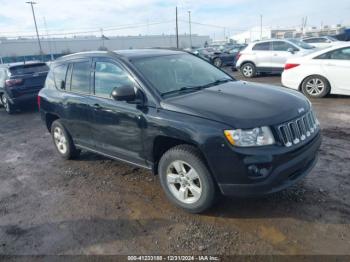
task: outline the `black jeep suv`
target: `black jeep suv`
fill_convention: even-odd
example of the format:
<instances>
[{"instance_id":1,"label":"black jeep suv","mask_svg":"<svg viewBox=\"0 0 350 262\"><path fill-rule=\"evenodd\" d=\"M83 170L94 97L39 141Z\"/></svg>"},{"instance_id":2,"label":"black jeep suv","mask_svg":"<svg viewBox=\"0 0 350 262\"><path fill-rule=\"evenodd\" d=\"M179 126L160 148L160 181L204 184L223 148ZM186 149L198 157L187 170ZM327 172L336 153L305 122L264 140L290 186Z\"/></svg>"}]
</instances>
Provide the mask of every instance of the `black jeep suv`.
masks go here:
<instances>
[{"instance_id":1,"label":"black jeep suv","mask_svg":"<svg viewBox=\"0 0 350 262\"><path fill-rule=\"evenodd\" d=\"M41 88L43 88L49 68L45 63L37 62L28 62L24 64L20 63L8 64L0 65L0 99L7 113L11 114L20 106L31 102L35 102L38 94Z\"/></svg>"},{"instance_id":2,"label":"black jeep suv","mask_svg":"<svg viewBox=\"0 0 350 262\"><path fill-rule=\"evenodd\" d=\"M193 55L179 51L157 50L128 50L115 52L96 52L80 53L59 58L52 66L46 81L45 87L40 91L38 99L42 118L52 135L55 146L62 157L69 159L77 156L82 149L90 151L148 169L159 175L161 184L168 198L177 205L191 212L200 212L210 207L214 200L216 191L225 195L242 196L262 195L278 191L290 186L310 172L316 162L318 149L321 143L320 128L309 101L300 93L278 87L273 87L237 81L229 75L207 62Z\"/></svg>"}]
</instances>

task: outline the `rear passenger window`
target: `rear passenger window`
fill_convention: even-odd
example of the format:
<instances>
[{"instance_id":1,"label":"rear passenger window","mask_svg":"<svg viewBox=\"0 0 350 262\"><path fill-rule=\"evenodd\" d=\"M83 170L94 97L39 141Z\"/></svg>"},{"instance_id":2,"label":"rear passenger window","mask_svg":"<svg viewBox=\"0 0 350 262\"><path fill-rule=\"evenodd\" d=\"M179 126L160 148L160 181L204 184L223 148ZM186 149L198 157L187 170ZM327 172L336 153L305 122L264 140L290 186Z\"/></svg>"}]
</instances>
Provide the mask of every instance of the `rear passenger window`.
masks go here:
<instances>
[{"instance_id":1,"label":"rear passenger window","mask_svg":"<svg viewBox=\"0 0 350 262\"><path fill-rule=\"evenodd\" d=\"M259 43L254 46L252 50L261 51L269 51L270 49L270 42L266 42L262 43Z\"/></svg>"},{"instance_id":2,"label":"rear passenger window","mask_svg":"<svg viewBox=\"0 0 350 262\"><path fill-rule=\"evenodd\" d=\"M67 65L61 65L56 67L55 67L54 71L55 81L56 88L64 90L66 89L66 81Z\"/></svg>"},{"instance_id":3,"label":"rear passenger window","mask_svg":"<svg viewBox=\"0 0 350 262\"><path fill-rule=\"evenodd\" d=\"M109 98L114 88L115 88L127 85L133 85L133 81L129 78L129 74L123 69L119 66L113 63L107 62L96 62L95 67L95 95L102 97Z\"/></svg>"},{"instance_id":4,"label":"rear passenger window","mask_svg":"<svg viewBox=\"0 0 350 262\"><path fill-rule=\"evenodd\" d=\"M86 94L90 93L90 62L78 62L73 64L73 67L71 81L71 91L76 92L82 93L86 93Z\"/></svg>"}]
</instances>

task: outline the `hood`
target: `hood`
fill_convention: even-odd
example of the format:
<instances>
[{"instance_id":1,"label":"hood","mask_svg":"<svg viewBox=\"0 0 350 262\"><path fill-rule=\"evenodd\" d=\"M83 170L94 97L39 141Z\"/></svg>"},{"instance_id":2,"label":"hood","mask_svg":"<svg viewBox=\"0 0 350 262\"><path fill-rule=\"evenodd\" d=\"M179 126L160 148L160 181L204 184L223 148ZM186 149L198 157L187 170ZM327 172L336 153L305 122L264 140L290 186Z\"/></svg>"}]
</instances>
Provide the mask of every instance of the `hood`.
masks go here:
<instances>
[{"instance_id":1,"label":"hood","mask_svg":"<svg viewBox=\"0 0 350 262\"><path fill-rule=\"evenodd\" d=\"M270 86L239 81L234 81L198 91L166 99L161 102L161 107L167 110L179 112L204 118L227 124L235 128L251 128L263 126L269 126L279 124L295 118L308 111L310 107L308 100L299 92L276 86Z\"/></svg>"}]
</instances>

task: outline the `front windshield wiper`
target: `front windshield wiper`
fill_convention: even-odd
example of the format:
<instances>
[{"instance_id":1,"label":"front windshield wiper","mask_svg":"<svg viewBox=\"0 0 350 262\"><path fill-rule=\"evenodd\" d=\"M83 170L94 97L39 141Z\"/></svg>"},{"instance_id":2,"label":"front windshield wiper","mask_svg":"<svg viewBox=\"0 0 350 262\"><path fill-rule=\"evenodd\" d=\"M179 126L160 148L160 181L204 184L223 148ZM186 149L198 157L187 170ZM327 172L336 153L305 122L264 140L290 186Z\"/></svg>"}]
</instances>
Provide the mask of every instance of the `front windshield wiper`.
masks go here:
<instances>
[{"instance_id":1,"label":"front windshield wiper","mask_svg":"<svg viewBox=\"0 0 350 262\"><path fill-rule=\"evenodd\" d=\"M196 91L207 88L213 86L228 82L233 81L235 80L228 78L224 78L226 79L220 79L210 83L204 85L196 86L186 86L179 89L173 90L166 92L162 93L162 96L166 95L165 96L173 94L178 94L190 92Z\"/></svg>"}]
</instances>

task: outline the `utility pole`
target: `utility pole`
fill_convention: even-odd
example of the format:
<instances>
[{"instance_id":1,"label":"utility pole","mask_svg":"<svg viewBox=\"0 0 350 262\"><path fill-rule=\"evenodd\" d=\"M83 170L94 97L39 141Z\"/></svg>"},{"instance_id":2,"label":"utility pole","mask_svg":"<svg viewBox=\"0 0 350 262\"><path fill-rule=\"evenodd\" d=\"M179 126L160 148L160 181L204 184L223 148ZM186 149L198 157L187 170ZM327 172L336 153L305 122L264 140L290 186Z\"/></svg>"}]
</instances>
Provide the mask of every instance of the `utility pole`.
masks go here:
<instances>
[{"instance_id":1,"label":"utility pole","mask_svg":"<svg viewBox=\"0 0 350 262\"><path fill-rule=\"evenodd\" d=\"M48 28L47 27L46 19L44 16L43 20L44 18L44 22L47 38L47 39L49 46L51 61L55 60L54 59L53 53L52 51L51 40L49 36Z\"/></svg>"},{"instance_id":2,"label":"utility pole","mask_svg":"<svg viewBox=\"0 0 350 262\"><path fill-rule=\"evenodd\" d=\"M42 62L43 60L43 53L41 44L38 30L37 25L34 9L33 5L37 4L36 2L30 1L25 3L32 5L31 6L33 17L34 22L37 36L38 43L39 47L39 51L41 56Z\"/></svg>"},{"instance_id":3,"label":"utility pole","mask_svg":"<svg viewBox=\"0 0 350 262\"><path fill-rule=\"evenodd\" d=\"M261 13L260 18L260 40L262 40L262 34L263 36L262 29L262 25L263 21L262 23L263 19L263 15Z\"/></svg>"},{"instance_id":4,"label":"utility pole","mask_svg":"<svg viewBox=\"0 0 350 262\"><path fill-rule=\"evenodd\" d=\"M189 31L190 43L190 47L192 50L192 37L191 22L191 11L188 11L189 15Z\"/></svg>"},{"instance_id":5,"label":"utility pole","mask_svg":"<svg viewBox=\"0 0 350 262\"><path fill-rule=\"evenodd\" d=\"M179 46L179 42L178 27L178 9L176 5L176 46L178 50Z\"/></svg>"}]
</instances>

